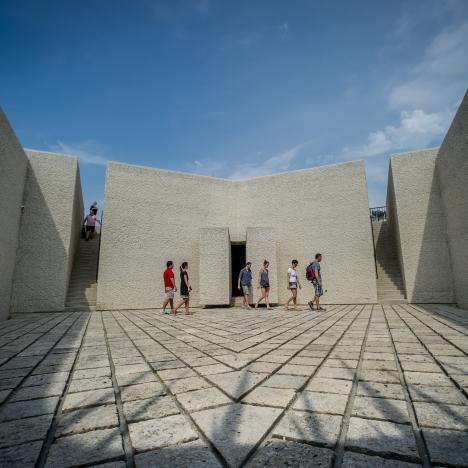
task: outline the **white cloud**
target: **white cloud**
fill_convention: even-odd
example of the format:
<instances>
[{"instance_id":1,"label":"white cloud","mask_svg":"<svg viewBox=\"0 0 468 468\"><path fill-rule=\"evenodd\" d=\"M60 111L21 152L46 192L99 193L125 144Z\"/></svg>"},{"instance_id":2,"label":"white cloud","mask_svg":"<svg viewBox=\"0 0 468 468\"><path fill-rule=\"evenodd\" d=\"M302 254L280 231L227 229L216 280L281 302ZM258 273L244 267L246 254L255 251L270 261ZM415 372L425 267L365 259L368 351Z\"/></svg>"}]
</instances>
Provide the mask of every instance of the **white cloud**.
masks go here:
<instances>
[{"instance_id":1,"label":"white cloud","mask_svg":"<svg viewBox=\"0 0 468 468\"><path fill-rule=\"evenodd\" d=\"M289 29L289 24L288 22L284 22L279 25L278 28L280 35L281 39L285 39L288 37Z\"/></svg>"},{"instance_id":2,"label":"white cloud","mask_svg":"<svg viewBox=\"0 0 468 468\"><path fill-rule=\"evenodd\" d=\"M50 146L51 150L61 152L78 157L79 161L85 164L98 165L105 166L110 159L102 154L102 145L93 140L87 140L77 143L65 143L59 140L57 140L56 144Z\"/></svg>"}]
</instances>

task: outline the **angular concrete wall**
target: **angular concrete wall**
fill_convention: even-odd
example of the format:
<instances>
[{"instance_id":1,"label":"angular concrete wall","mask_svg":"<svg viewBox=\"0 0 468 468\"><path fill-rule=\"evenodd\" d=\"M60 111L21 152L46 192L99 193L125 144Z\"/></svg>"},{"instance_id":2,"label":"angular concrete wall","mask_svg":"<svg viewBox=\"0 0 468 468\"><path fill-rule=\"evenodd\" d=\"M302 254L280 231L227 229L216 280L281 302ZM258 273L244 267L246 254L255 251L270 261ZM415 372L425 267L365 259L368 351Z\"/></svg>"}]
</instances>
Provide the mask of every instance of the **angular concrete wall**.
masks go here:
<instances>
[{"instance_id":1,"label":"angular concrete wall","mask_svg":"<svg viewBox=\"0 0 468 468\"><path fill-rule=\"evenodd\" d=\"M455 301L446 227L446 221L438 182L435 173L435 167L438 149L430 149L396 155L391 157L389 178L388 201L390 220L396 232L401 270L403 275L408 302L419 303L437 302L444 303L451 303Z\"/></svg>"},{"instance_id":2,"label":"angular concrete wall","mask_svg":"<svg viewBox=\"0 0 468 468\"><path fill-rule=\"evenodd\" d=\"M0 211L2 218L2 227L0 231L0 319L8 318L14 269L18 243L21 214L21 207L23 203L23 192L28 164L28 160L5 115L0 107Z\"/></svg>"},{"instance_id":3,"label":"angular concrete wall","mask_svg":"<svg viewBox=\"0 0 468 468\"><path fill-rule=\"evenodd\" d=\"M22 218L12 291L11 313L44 311L62 311L64 307L73 255L81 224L82 202L77 159L52 153L31 151L27 151L29 162L24 194L24 210Z\"/></svg>"},{"instance_id":4,"label":"angular concrete wall","mask_svg":"<svg viewBox=\"0 0 468 468\"><path fill-rule=\"evenodd\" d=\"M163 299L162 272L167 259L174 260L176 267L183 261L189 261L189 272L193 288L192 305L201 305L199 268L201 259L199 228L228 228L231 242L248 242L247 228L275 228L276 258L272 258L272 243L269 235L256 241L255 256L261 261L267 257L271 262L271 268L278 276L272 275L272 299L276 293L281 303L290 295L283 280L277 280L285 275L292 258L298 258L304 285L305 266L318 250L324 254L323 268L324 284L328 292L324 298L328 303L371 303L376 301L375 271L366 184L363 163L358 161L339 165L310 169L243 181L233 181L113 163L108 164L105 201L106 211L102 237L97 306L102 309L159 307ZM305 303L313 296L313 289L309 284L299 294L299 301ZM215 273L222 276L227 254L212 266ZM255 276L260 266L256 261L252 269Z\"/></svg>"},{"instance_id":5,"label":"angular concrete wall","mask_svg":"<svg viewBox=\"0 0 468 468\"><path fill-rule=\"evenodd\" d=\"M468 309L468 94L467 92L441 147L437 161L437 173L445 212L452 265L456 299L459 306Z\"/></svg>"}]
</instances>

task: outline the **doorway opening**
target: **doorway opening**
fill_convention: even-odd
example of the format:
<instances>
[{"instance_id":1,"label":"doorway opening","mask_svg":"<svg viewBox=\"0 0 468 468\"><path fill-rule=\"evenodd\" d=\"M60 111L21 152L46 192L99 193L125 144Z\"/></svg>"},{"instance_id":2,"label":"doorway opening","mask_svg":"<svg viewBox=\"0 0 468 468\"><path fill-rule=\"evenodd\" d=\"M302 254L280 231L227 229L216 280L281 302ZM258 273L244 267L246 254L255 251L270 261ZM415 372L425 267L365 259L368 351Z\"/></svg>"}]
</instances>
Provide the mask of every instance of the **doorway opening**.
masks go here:
<instances>
[{"instance_id":1,"label":"doorway opening","mask_svg":"<svg viewBox=\"0 0 468 468\"><path fill-rule=\"evenodd\" d=\"M246 244L245 243L241 244L231 244L231 285L232 297L236 297L243 296L243 292L239 290L237 286L239 274L240 270L245 267L246 259Z\"/></svg>"}]
</instances>

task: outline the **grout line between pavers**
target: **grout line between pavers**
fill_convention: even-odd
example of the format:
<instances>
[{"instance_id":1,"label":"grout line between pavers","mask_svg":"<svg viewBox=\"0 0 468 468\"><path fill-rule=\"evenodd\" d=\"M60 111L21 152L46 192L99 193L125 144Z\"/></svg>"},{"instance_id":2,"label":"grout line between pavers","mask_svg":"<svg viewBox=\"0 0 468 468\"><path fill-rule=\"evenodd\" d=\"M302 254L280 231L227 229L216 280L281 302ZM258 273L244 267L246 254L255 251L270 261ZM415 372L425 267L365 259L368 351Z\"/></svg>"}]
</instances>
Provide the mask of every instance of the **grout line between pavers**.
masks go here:
<instances>
[{"instance_id":1,"label":"grout line between pavers","mask_svg":"<svg viewBox=\"0 0 468 468\"><path fill-rule=\"evenodd\" d=\"M392 331L388 320L386 307L381 307L391 342L400 382L405 398L408 414L415 439L416 444L423 468L432 467L428 451L421 429L418 423L417 417L411 396L410 395L407 384L395 344ZM394 307L389 307L395 312L396 312Z\"/></svg>"}]
</instances>

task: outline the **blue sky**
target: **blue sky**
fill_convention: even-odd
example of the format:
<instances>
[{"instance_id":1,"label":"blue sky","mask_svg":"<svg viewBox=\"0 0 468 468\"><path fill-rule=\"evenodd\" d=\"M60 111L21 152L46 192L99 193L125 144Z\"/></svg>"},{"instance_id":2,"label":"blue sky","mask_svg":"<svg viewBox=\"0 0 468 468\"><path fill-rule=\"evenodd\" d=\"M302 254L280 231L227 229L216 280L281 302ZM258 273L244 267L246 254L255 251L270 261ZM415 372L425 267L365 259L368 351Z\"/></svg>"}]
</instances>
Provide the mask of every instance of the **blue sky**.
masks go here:
<instances>
[{"instance_id":1,"label":"blue sky","mask_svg":"<svg viewBox=\"0 0 468 468\"><path fill-rule=\"evenodd\" d=\"M274 1L156 0L44 1L3 0L0 5L0 102L24 147L78 155L86 204L95 199L102 203L106 160L110 160L229 178L242 178L365 158L371 206L384 204L389 154L440 144L468 84L468 2L464 0Z\"/></svg>"}]
</instances>

